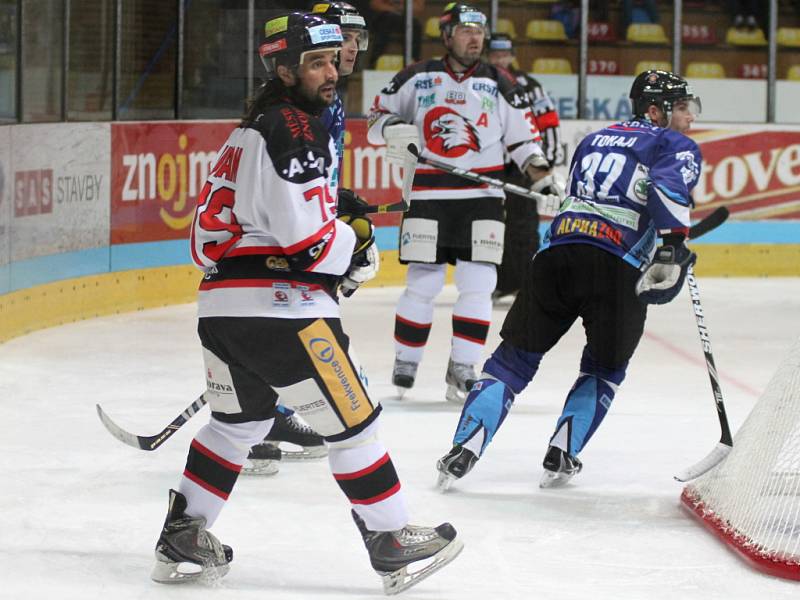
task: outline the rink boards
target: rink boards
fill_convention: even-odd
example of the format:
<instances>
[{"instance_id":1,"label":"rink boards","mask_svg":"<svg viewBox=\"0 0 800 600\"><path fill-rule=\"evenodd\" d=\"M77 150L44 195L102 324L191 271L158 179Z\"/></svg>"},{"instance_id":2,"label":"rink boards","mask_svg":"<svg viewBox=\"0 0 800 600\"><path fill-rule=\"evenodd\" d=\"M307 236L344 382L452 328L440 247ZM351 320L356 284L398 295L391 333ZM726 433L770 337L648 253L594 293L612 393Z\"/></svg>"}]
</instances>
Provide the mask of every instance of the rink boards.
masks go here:
<instances>
[{"instance_id":1,"label":"rink boards","mask_svg":"<svg viewBox=\"0 0 800 600\"><path fill-rule=\"evenodd\" d=\"M189 266L188 231L198 194L219 149L235 121L165 121L161 122L9 125L0 130L0 341L46 326L106 314L193 300L200 273ZM800 276L800 127L725 125L707 126L693 135L701 146L706 164L695 194L697 218L724 204L732 211L731 221L694 245L699 255L697 271L704 276ZM397 201L401 172L384 161L384 150L366 142L366 122L362 119L349 120L341 182L377 205ZM403 282L404 269L397 261L399 214L376 217L377 239L383 260L380 275L371 285L393 285ZM577 142L603 122L566 121L561 125L567 158ZM566 176L566 163L557 167Z\"/></svg>"}]
</instances>

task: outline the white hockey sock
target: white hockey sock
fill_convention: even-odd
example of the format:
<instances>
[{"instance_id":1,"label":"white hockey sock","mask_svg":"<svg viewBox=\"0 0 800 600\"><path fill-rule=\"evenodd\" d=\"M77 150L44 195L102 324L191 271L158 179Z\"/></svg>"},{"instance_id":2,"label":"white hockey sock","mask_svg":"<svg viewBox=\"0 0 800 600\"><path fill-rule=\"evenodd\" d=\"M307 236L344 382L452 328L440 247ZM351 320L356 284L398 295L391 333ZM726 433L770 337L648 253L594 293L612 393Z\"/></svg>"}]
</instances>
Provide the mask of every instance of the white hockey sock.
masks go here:
<instances>
[{"instance_id":1,"label":"white hockey sock","mask_svg":"<svg viewBox=\"0 0 800 600\"><path fill-rule=\"evenodd\" d=\"M211 417L210 422L199 430L191 444L185 469L178 489L187 499L186 514L193 517L201 516L205 518L207 527L211 527L217 518L234 486L242 465L252 446L262 441L275 419L232 424L223 422Z\"/></svg>"},{"instance_id":2,"label":"white hockey sock","mask_svg":"<svg viewBox=\"0 0 800 600\"><path fill-rule=\"evenodd\" d=\"M491 294L496 285L497 277L496 268L493 264L472 262L458 260L455 269L455 281L459 295L453 311L453 331L451 357L454 362L474 365L481 360L491 320L492 310Z\"/></svg>"},{"instance_id":3,"label":"white hockey sock","mask_svg":"<svg viewBox=\"0 0 800 600\"><path fill-rule=\"evenodd\" d=\"M398 359L417 363L421 361L432 323L433 313L433 301L444 285L446 270L446 265L411 263L408 267L406 288L398 301L395 325L395 351Z\"/></svg>"},{"instance_id":4,"label":"white hockey sock","mask_svg":"<svg viewBox=\"0 0 800 600\"><path fill-rule=\"evenodd\" d=\"M338 442L329 443L329 464L334 477L342 490L351 502L353 508L364 521L368 529L375 531L392 531L400 529L408 523L408 512L403 491L391 460L384 446L377 438L377 420L360 433L351 438Z\"/></svg>"}]
</instances>

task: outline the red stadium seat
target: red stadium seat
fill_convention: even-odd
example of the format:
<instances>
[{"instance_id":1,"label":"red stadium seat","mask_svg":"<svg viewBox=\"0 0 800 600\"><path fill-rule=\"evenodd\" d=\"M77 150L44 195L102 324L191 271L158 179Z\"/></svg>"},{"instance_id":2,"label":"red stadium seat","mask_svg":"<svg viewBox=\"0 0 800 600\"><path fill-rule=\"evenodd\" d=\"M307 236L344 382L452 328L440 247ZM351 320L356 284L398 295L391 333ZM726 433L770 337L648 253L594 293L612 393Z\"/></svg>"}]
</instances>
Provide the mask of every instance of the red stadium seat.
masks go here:
<instances>
[{"instance_id":1,"label":"red stadium seat","mask_svg":"<svg viewBox=\"0 0 800 600\"><path fill-rule=\"evenodd\" d=\"M745 79L766 79L768 67L766 63L745 63L740 65L737 70L737 77Z\"/></svg>"},{"instance_id":2,"label":"red stadium seat","mask_svg":"<svg viewBox=\"0 0 800 600\"><path fill-rule=\"evenodd\" d=\"M595 75L616 75L620 74L620 70L619 63L614 60L590 59L588 62L588 74Z\"/></svg>"},{"instance_id":3,"label":"red stadium seat","mask_svg":"<svg viewBox=\"0 0 800 600\"><path fill-rule=\"evenodd\" d=\"M587 33L589 42L617 42L617 36L616 32L611 24L607 22L589 22L588 24Z\"/></svg>"},{"instance_id":4,"label":"red stadium seat","mask_svg":"<svg viewBox=\"0 0 800 600\"><path fill-rule=\"evenodd\" d=\"M717 44L718 40L714 26L704 25L683 24L682 29L682 41L684 44L703 45L713 45Z\"/></svg>"}]
</instances>

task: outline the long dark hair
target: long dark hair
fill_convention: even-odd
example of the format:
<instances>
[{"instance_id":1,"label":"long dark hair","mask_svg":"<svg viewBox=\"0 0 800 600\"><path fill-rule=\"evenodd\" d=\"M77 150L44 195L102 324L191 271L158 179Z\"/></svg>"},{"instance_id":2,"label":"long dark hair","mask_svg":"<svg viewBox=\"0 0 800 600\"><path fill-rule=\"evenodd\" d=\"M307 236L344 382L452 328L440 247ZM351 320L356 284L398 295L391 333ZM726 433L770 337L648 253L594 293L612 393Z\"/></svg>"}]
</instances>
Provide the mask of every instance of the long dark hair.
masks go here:
<instances>
[{"instance_id":1,"label":"long dark hair","mask_svg":"<svg viewBox=\"0 0 800 600\"><path fill-rule=\"evenodd\" d=\"M259 116L265 111L267 107L278 102L289 95L289 91L279 78L265 81L256 91L253 97L248 101L245 113L241 120L240 125L246 125L255 122Z\"/></svg>"}]
</instances>

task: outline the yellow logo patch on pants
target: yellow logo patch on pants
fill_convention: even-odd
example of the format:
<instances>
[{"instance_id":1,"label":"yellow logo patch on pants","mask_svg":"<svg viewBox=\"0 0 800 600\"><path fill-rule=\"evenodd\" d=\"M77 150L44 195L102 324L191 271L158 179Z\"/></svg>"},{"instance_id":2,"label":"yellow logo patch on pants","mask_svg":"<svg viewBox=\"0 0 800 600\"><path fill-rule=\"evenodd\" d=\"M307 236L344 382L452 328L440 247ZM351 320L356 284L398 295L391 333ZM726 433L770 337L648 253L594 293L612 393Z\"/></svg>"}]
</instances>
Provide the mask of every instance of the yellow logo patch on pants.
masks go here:
<instances>
[{"instance_id":1,"label":"yellow logo patch on pants","mask_svg":"<svg viewBox=\"0 0 800 600\"><path fill-rule=\"evenodd\" d=\"M321 379L346 427L354 427L365 421L373 412L374 408L367 395L358 376L352 366L348 355L337 341L333 332L323 319L319 319L298 333L304 348Z\"/></svg>"}]
</instances>

